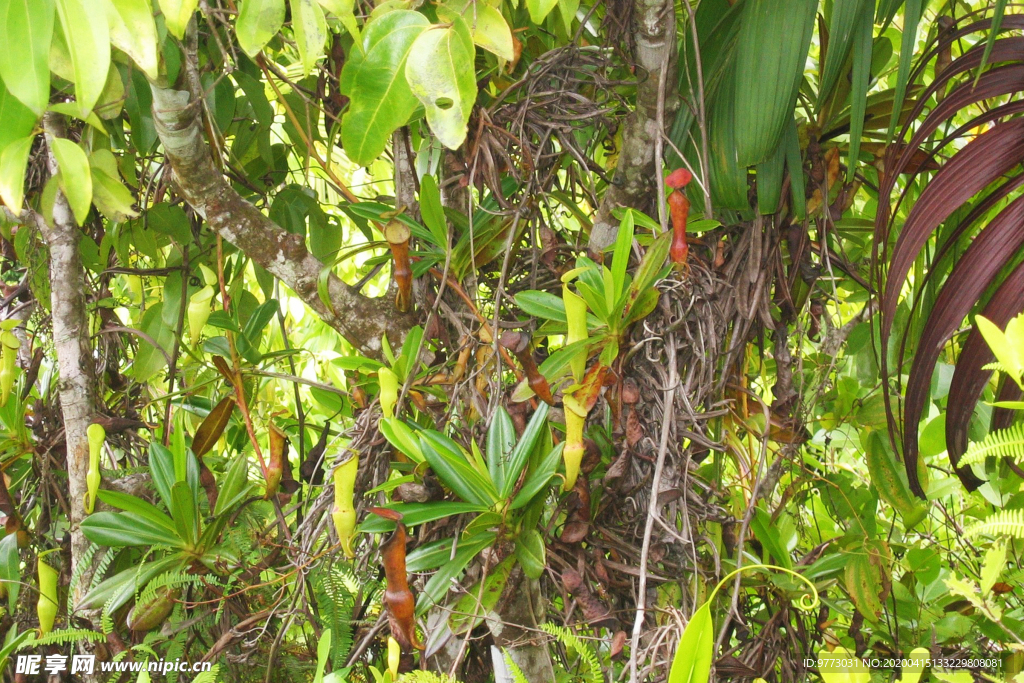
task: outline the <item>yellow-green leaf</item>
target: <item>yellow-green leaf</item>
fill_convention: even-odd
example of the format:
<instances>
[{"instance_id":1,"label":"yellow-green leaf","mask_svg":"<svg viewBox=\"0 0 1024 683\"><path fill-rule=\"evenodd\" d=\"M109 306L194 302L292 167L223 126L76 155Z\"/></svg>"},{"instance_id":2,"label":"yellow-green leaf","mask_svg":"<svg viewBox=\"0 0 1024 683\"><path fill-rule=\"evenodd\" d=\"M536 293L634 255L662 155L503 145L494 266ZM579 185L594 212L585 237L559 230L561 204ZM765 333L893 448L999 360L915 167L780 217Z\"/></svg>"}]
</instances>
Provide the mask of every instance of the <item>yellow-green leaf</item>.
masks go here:
<instances>
[{"instance_id":1,"label":"yellow-green leaf","mask_svg":"<svg viewBox=\"0 0 1024 683\"><path fill-rule=\"evenodd\" d=\"M0 80L0 155L11 142L29 135L36 125L38 117L7 90L2 80Z\"/></svg>"},{"instance_id":2,"label":"yellow-green leaf","mask_svg":"<svg viewBox=\"0 0 1024 683\"><path fill-rule=\"evenodd\" d=\"M102 149L92 153L89 158L93 188L93 201L101 213L112 221L123 222L127 218L139 215L132 207L134 199L132 194L120 180L116 160L110 151Z\"/></svg>"},{"instance_id":3,"label":"yellow-green leaf","mask_svg":"<svg viewBox=\"0 0 1024 683\"><path fill-rule=\"evenodd\" d=\"M536 24L541 24L558 3L558 0L527 0L526 4L528 9L531 21Z\"/></svg>"},{"instance_id":4,"label":"yellow-green leaf","mask_svg":"<svg viewBox=\"0 0 1024 683\"><path fill-rule=\"evenodd\" d=\"M450 20L455 16L461 16L469 27L473 41L476 45L507 61L514 60L513 42L511 29L499 10L481 1L454 0L438 7L438 17L443 20Z\"/></svg>"},{"instance_id":5,"label":"yellow-green leaf","mask_svg":"<svg viewBox=\"0 0 1024 683\"><path fill-rule=\"evenodd\" d=\"M240 47L248 56L253 57L263 49L270 40L280 31L285 19L285 0L242 0L236 24L236 34Z\"/></svg>"},{"instance_id":6,"label":"yellow-green leaf","mask_svg":"<svg viewBox=\"0 0 1024 683\"><path fill-rule=\"evenodd\" d=\"M10 142L0 155L0 197L6 206L17 212L23 204L24 178L30 152L35 136L30 135Z\"/></svg>"},{"instance_id":7,"label":"yellow-green leaf","mask_svg":"<svg viewBox=\"0 0 1024 683\"><path fill-rule=\"evenodd\" d=\"M450 26L435 26L423 32L412 46L405 70L407 81L412 92L424 106L428 125L443 145L456 150L466 138L467 125L477 92L474 64L475 52L473 41L465 21L455 16Z\"/></svg>"},{"instance_id":8,"label":"yellow-green leaf","mask_svg":"<svg viewBox=\"0 0 1024 683\"><path fill-rule=\"evenodd\" d=\"M354 13L355 5L354 0L319 0L320 5L327 11L334 15L350 33L357 43L356 47L360 47L359 39L360 35Z\"/></svg>"},{"instance_id":9,"label":"yellow-green leaf","mask_svg":"<svg viewBox=\"0 0 1024 683\"><path fill-rule=\"evenodd\" d=\"M714 627L708 603L704 603L695 612L685 628L674 656L667 683L706 683L709 679L714 649L713 633Z\"/></svg>"},{"instance_id":10,"label":"yellow-green leaf","mask_svg":"<svg viewBox=\"0 0 1024 683\"><path fill-rule=\"evenodd\" d=\"M847 649L843 647L838 647L831 652L823 650L819 652L817 659L819 663L818 672L825 683L870 683L871 678L866 665Z\"/></svg>"},{"instance_id":11,"label":"yellow-green leaf","mask_svg":"<svg viewBox=\"0 0 1024 683\"><path fill-rule=\"evenodd\" d=\"M111 0L107 5L107 17L110 34L110 40L113 45L132 58L136 65L153 81L159 77L159 56L157 31L150 3L136 0Z\"/></svg>"},{"instance_id":12,"label":"yellow-green leaf","mask_svg":"<svg viewBox=\"0 0 1024 683\"><path fill-rule=\"evenodd\" d=\"M303 64L303 74L309 74L318 59L323 56L327 35L326 21L320 5L314 0L290 0L292 16L292 26L301 60Z\"/></svg>"},{"instance_id":13,"label":"yellow-green leaf","mask_svg":"<svg viewBox=\"0 0 1024 683\"><path fill-rule=\"evenodd\" d=\"M60 173L60 186L66 197L78 225L82 225L87 217L92 201L93 189L89 161L84 151L75 143L69 140L61 138L52 138L50 142Z\"/></svg>"},{"instance_id":14,"label":"yellow-green leaf","mask_svg":"<svg viewBox=\"0 0 1024 683\"><path fill-rule=\"evenodd\" d=\"M86 7L84 0L57 0L57 12L72 62L76 96L79 108L84 117L96 104L105 88L110 65L110 37L106 14L95 11L96 7Z\"/></svg>"},{"instance_id":15,"label":"yellow-green leaf","mask_svg":"<svg viewBox=\"0 0 1024 683\"><path fill-rule=\"evenodd\" d=\"M54 25L54 0L0 0L0 34L4 39L4 45L0 52L0 74L9 92L40 117L49 102L50 80L48 60Z\"/></svg>"},{"instance_id":16,"label":"yellow-green leaf","mask_svg":"<svg viewBox=\"0 0 1024 683\"><path fill-rule=\"evenodd\" d=\"M169 31L176 37L180 39L184 37L184 33L191 18L198 5L198 0L159 0L160 7L163 13L166 25Z\"/></svg>"}]
</instances>

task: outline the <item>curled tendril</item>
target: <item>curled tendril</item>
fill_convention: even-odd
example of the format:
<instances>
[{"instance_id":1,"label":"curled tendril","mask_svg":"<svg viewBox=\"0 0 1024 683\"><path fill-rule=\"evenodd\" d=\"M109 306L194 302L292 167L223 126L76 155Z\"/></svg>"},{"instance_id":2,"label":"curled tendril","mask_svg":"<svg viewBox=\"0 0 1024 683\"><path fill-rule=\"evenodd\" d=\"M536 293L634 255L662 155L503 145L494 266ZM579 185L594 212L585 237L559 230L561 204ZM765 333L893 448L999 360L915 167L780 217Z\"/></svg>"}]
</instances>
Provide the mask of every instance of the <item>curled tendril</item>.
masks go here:
<instances>
[{"instance_id":1,"label":"curled tendril","mask_svg":"<svg viewBox=\"0 0 1024 683\"><path fill-rule=\"evenodd\" d=\"M808 587L809 591L800 596L797 605L802 611L810 611L816 609L820 604L819 594L811 581L797 572L779 566L762 564L755 564L739 568L731 572L721 579L709 596L707 603L711 603L719 590L731 579L744 571L761 569L774 570L788 574L802 582Z\"/></svg>"}]
</instances>

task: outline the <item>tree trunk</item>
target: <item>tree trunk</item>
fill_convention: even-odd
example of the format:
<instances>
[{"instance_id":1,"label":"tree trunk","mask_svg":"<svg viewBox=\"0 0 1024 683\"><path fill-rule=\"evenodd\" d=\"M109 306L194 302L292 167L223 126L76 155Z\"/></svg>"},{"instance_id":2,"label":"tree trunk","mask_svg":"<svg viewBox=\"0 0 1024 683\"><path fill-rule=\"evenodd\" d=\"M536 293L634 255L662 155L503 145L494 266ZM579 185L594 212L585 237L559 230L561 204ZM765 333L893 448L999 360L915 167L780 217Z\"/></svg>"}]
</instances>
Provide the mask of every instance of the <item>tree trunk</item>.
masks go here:
<instances>
[{"instance_id":1,"label":"tree trunk","mask_svg":"<svg viewBox=\"0 0 1024 683\"><path fill-rule=\"evenodd\" d=\"M657 169L655 155L656 144L661 134L658 111L661 100L663 120L672 118L679 106L676 56L677 50L675 4L673 0L635 0L634 14L636 51L637 93L635 109L626 119L618 162L613 182L607 189L599 207L589 239L589 250L597 255L615 242L619 224L611 212L620 207L639 208L649 203L655 188Z\"/></svg>"},{"instance_id":2,"label":"tree trunk","mask_svg":"<svg viewBox=\"0 0 1024 683\"><path fill-rule=\"evenodd\" d=\"M511 576L497 611L502 621L488 621L489 626L497 648L491 651L495 660L502 651L507 651L510 659L519 668L530 683L552 683L556 680L547 637L538 628L544 621L545 608L539 580L529 578L522 574L522 570L517 567ZM507 671L503 660L494 662L495 673ZM506 680L496 679L498 683L506 683Z\"/></svg>"},{"instance_id":3,"label":"tree trunk","mask_svg":"<svg viewBox=\"0 0 1024 683\"><path fill-rule=\"evenodd\" d=\"M90 586L92 567L79 567L90 545L79 527L86 515L85 504L89 458L87 430L96 414L96 390L95 367L90 340L86 301L86 283L79 250L80 232L64 193L58 189L54 203L52 225L48 225L40 217L38 224L49 249L50 258L49 265L53 341L59 370L59 391L65 435L69 496L72 573L79 573L78 592L82 593ZM56 137L64 137L64 126L60 115L48 113L45 119L46 139L49 144ZM52 150L47 156L51 176L58 172ZM98 626L98 611L79 615ZM72 595L69 600L72 606L77 603L81 595Z\"/></svg>"}]
</instances>

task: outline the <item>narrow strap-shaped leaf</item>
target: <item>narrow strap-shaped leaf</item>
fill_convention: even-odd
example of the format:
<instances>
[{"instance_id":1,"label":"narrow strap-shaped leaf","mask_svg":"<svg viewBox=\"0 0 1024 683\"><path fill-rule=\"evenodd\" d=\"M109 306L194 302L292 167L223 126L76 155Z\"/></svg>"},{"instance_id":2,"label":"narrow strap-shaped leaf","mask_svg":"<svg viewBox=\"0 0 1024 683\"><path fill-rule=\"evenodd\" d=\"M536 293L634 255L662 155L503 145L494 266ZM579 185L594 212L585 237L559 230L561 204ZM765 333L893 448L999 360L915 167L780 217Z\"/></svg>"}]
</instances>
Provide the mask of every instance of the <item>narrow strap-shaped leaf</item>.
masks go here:
<instances>
[{"instance_id":1,"label":"narrow strap-shaped leaf","mask_svg":"<svg viewBox=\"0 0 1024 683\"><path fill-rule=\"evenodd\" d=\"M420 434L421 447L424 457L440 480L463 500L477 505L492 506L497 499L497 494L492 483L486 479L472 466L447 437L432 431L425 431Z\"/></svg>"},{"instance_id":2,"label":"narrow strap-shaped leaf","mask_svg":"<svg viewBox=\"0 0 1024 683\"><path fill-rule=\"evenodd\" d=\"M503 491L506 483L507 460L506 456L510 454L515 442L515 430L510 416L503 406L499 406L494 414L489 428L485 447L487 467L492 480L499 491Z\"/></svg>"},{"instance_id":3,"label":"narrow strap-shaped leaf","mask_svg":"<svg viewBox=\"0 0 1024 683\"><path fill-rule=\"evenodd\" d=\"M507 498L511 493L536 444L544 429L549 428L547 419L549 408L546 403L541 402L524 431L521 437L509 456L507 470L508 476L500 490L500 498Z\"/></svg>"},{"instance_id":4,"label":"narrow strap-shaped leaf","mask_svg":"<svg viewBox=\"0 0 1024 683\"><path fill-rule=\"evenodd\" d=\"M799 220L803 220L806 216L806 193L802 159L795 119L791 120L785 134L784 141L786 153L786 165L789 172L793 211L794 216Z\"/></svg>"},{"instance_id":5,"label":"narrow strap-shaped leaf","mask_svg":"<svg viewBox=\"0 0 1024 683\"><path fill-rule=\"evenodd\" d=\"M822 72L818 95L818 103L824 102L835 87L851 49L856 45L858 33L864 22L866 12L869 25L872 21L874 4L873 0L835 0L829 25L828 38L828 48ZM852 95L856 99L856 90Z\"/></svg>"},{"instance_id":6,"label":"narrow strap-shaped leaf","mask_svg":"<svg viewBox=\"0 0 1024 683\"><path fill-rule=\"evenodd\" d=\"M891 142L900 116L907 89L912 61L914 57L918 26L920 22L923 0L907 0L904 9L904 22L892 113L886 141Z\"/></svg>"},{"instance_id":7,"label":"narrow strap-shaped leaf","mask_svg":"<svg viewBox=\"0 0 1024 683\"><path fill-rule=\"evenodd\" d=\"M852 182L856 169L864 125L872 57L872 32L873 26L872 13L869 5L863 9L857 21L853 37L853 56L851 94L850 143L848 163L847 182Z\"/></svg>"},{"instance_id":8,"label":"narrow strap-shaped leaf","mask_svg":"<svg viewBox=\"0 0 1024 683\"><path fill-rule=\"evenodd\" d=\"M685 628L674 656L667 683L705 683L709 679L714 650L714 628L709 603L704 603L695 612Z\"/></svg>"},{"instance_id":9,"label":"narrow strap-shaped leaf","mask_svg":"<svg viewBox=\"0 0 1024 683\"><path fill-rule=\"evenodd\" d=\"M975 79L976 83L989 59L991 55L997 35L1001 26L1006 6L1007 0L996 0L994 6L991 20L992 24L986 42L984 51L979 69Z\"/></svg>"}]
</instances>

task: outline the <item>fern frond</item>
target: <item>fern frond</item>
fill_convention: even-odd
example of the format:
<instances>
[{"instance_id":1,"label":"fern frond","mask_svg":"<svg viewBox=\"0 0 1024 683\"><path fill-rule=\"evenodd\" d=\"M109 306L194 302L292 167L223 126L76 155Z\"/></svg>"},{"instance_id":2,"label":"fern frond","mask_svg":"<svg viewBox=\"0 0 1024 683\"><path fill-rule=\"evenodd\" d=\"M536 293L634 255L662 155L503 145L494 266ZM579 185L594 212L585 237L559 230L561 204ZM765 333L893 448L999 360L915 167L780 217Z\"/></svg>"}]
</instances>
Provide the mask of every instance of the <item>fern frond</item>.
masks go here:
<instances>
[{"instance_id":1,"label":"fern frond","mask_svg":"<svg viewBox=\"0 0 1024 683\"><path fill-rule=\"evenodd\" d=\"M312 582L314 596L320 615L321 626L325 629L331 629L332 634L331 649L331 661L336 668L343 667L353 644L353 618L356 605L355 596L343 572L335 566L325 567L315 574Z\"/></svg>"},{"instance_id":2,"label":"fern frond","mask_svg":"<svg viewBox=\"0 0 1024 683\"><path fill-rule=\"evenodd\" d=\"M603 683L603 676L601 672L600 664L594 649L566 627L550 623L543 623L540 627L568 649L576 652L584 666L585 672L581 676L585 683Z\"/></svg>"},{"instance_id":3,"label":"fern frond","mask_svg":"<svg viewBox=\"0 0 1024 683\"><path fill-rule=\"evenodd\" d=\"M192 683L217 683L219 675L220 664L214 664L209 671L202 672L192 679Z\"/></svg>"},{"instance_id":4,"label":"fern frond","mask_svg":"<svg viewBox=\"0 0 1024 683\"><path fill-rule=\"evenodd\" d=\"M53 631L38 639L27 639L19 648L19 650L29 647L38 647L52 645L63 645L74 644L83 641L101 642L106 640L105 636L100 633L86 629L72 629L60 629Z\"/></svg>"},{"instance_id":5,"label":"fern frond","mask_svg":"<svg viewBox=\"0 0 1024 683\"><path fill-rule=\"evenodd\" d=\"M77 594L77 588L83 572L88 567L93 566L93 559L98 549L96 544L90 543L83 554L82 558L78 562L77 566L71 576L69 587L69 595L73 595Z\"/></svg>"},{"instance_id":6,"label":"fern frond","mask_svg":"<svg viewBox=\"0 0 1024 683\"><path fill-rule=\"evenodd\" d=\"M986 519L965 530L965 536L969 538L983 534L988 535L999 535L1003 534L1012 536L1016 538L1024 539L1024 508L1015 510L1002 510L991 515Z\"/></svg>"},{"instance_id":7,"label":"fern frond","mask_svg":"<svg viewBox=\"0 0 1024 683\"><path fill-rule=\"evenodd\" d=\"M219 581L211 576L201 576L186 572L179 571L177 572L165 572L155 577L147 585L137 597L137 603L146 604L157 597L157 591L166 588L175 589L190 586L200 587L210 584L222 587Z\"/></svg>"},{"instance_id":8,"label":"fern frond","mask_svg":"<svg viewBox=\"0 0 1024 683\"><path fill-rule=\"evenodd\" d=\"M503 649L503 654L506 666L513 679L514 683L530 683L526 678L524 673L512 659L510 654L507 649Z\"/></svg>"},{"instance_id":9,"label":"fern frond","mask_svg":"<svg viewBox=\"0 0 1024 683\"><path fill-rule=\"evenodd\" d=\"M983 462L990 457L1001 457L1024 458L1024 425L1018 424L1004 429L991 432L980 442L971 442L959 465L969 465Z\"/></svg>"}]
</instances>

